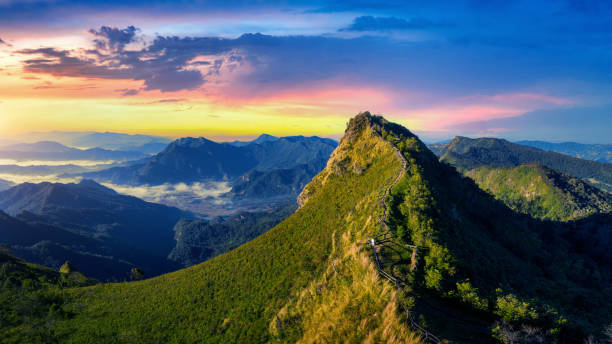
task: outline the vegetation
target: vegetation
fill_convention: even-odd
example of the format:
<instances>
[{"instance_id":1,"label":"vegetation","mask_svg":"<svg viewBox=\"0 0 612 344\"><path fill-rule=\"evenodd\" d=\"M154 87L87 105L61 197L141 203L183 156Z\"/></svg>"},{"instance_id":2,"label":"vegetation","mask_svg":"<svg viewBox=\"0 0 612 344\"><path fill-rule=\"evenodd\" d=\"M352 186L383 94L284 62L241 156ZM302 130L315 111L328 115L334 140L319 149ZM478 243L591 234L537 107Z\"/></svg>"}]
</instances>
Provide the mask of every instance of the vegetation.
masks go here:
<instances>
[{"instance_id":1,"label":"vegetation","mask_svg":"<svg viewBox=\"0 0 612 344\"><path fill-rule=\"evenodd\" d=\"M612 222L606 213L570 222L543 221L513 211L439 159L407 129L364 112L351 120L344 136L325 169L313 179L298 198L299 209L279 225L238 248L187 269L141 281L107 284L67 290L62 309L69 314L46 327L53 340L68 343L177 343L205 341L210 343L313 342L419 342L419 338L408 329L405 309L409 309L415 322L453 343L556 341L562 343L580 343L590 335L603 338L612 314L612 251L610 245ZM366 240L378 232L378 194L403 164L397 153L407 161L406 171L388 195L389 223L393 235L378 247L384 270L406 283L401 290L379 277ZM27 340L30 320L0 329L0 335L12 342Z\"/></svg>"},{"instance_id":2,"label":"vegetation","mask_svg":"<svg viewBox=\"0 0 612 344\"><path fill-rule=\"evenodd\" d=\"M170 343L206 341L212 343L244 343L309 341L310 334L317 333L320 340L345 341L348 334L351 341L390 342L417 342L404 327L403 314L396 309L403 299L387 283L378 279L363 242L378 228L373 216L376 212L378 191L400 166L393 149L372 130L369 116L361 115L351 121L347 132L326 169L307 186L298 211L274 228L248 243L196 266L150 279L127 283L102 284L86 288L71 289L68 293L70 301L65 307L74 315L52 324L52 334L57 341L72 343L164 342ZM26 334L26 324L0 331L0 335L15 341L23 339ZM278 316L280 327L272 327ZM332 308L335 312L327 317L326 312ZM328 280L327 285L317 288L320 283ZM328 275L335 268L337 275Z\"/></svg>"},{"instance_id":3,"label":"vegetation","mask_svg":"<svg viewBox=\"0 0 612 344\"><path fill-rule=\"evenodd\" d=\"M512 143L502 139L488 138L471 139L464 137L458 137L445 145L432 145L432 150L439 156L441 161L447 162L461 171L467 171L478 167L490 165L498 167L513 167L529 163L538 163L558 171L584 180L593 185L606 191L612 191L612 164L604 162L585 160L550 151L546 151L533 147Z\"/></svg>"},{"instance_id":4,"label":"vegetation","mask_svg":"<svg viewBox=\"0 0 612 344\"><path fill-rule=\"evenodd\" d=\"M3 249L0 253L0 329L9 336L3 336L3 343L23 343L52 342L54 338L53 326L59 321L69 318L74 314L67 309L67 300L64 288L94 284L95 280L89 279L77 272L62 273L40 266L27 263L15 257ZM13 331L19 329L19 335L15 336Z\"/></svg>"},{"instance_id":5,"label":"vegetation","mask_svg":"<svg viewBox=\"0 0 612 344\"><path fill-rule=\"evenodd\" d=\"M257 237L275 226L294 212L296 207L294 203L270 211L254 212L243 212L225 217L219 217L209 221L182 219L174 226L176 245L167 258L179 263L185 267L200 263L221 254L229 251Z\"/></svg>"},{"instance_id":6,"label":"vegetation","mask_svg":"<svg viewBox=\"0 0 612 344\"><path fill-rule=\"evenodd\" d=\"M474 342L479 340L461 340L458 329L446 327L438 321L441 316L447 322L463 321L451 314L473 314L474 320L469 325L477 328L483 324L496 330L492 332L499 340L499 331L520 335L523 327L540 331L546 340L565 342L580 342L590 334L600 336L604 327L609 323L612 310L610 305L612 274L609 256L597 247L599 240L609 243L611 227L603 222L611 220L608 215L592 216L577 222L562 223L537 220L514 212L475 185L472 180L462 176L451 166L443 164L408 130L387 134L386 138L396 144L408 162L408 173L392 190L391 205L392 227L405 244L417 245L420 253L417 270L395 269L413 283L416 295L416 308L421 310L422 323L431 325L433 332L459 342ZM489 173L508 173L500 176L494 174L490 184L498 190L509 190L516 183L521 186L529 184L534 172L533 166L503 170L480 170L486 177ZM473 153L473 149L457 146L447 152L453 153L458 166L466 169L479 166L475 161L459 155L465 152ZM475 157L485 157L485 147L479 150ZM495 156L495 161L500 162L510 156ZM541 173L553 173L548 169L538 167ZM544 186L544 180L536 188ZM450 145L459 145L457 140ZM506 163L512 166L513 159Z\"/></svg>"},{"instance_id":7,"label":"vegetation","mask_svg":"<svg viewBox=\"0 0 612 344\"><path fill-rule=\"evenodd\" d=\"M261 199L277 197L283 197L292 200L296 198L303 189L312 179L317 174L325 167L325 160L320 160L313 163L300 165L286 169L276 169L268 171L263 171L253 170L246 173L232 184L232 188L228 196L234 199Z\"/></svg>"},{"instance_id":8,"label":"vegetation","mask_svg":"<svg viewBox=\"0 0 612 344\"><path fill-rule=\"evenodd\" d=\"M597 213L607 213L612 212L612 195L593 187L579 179L565 174L560 173L539 164L532 163L510 168L505 168L489 166L480 167L467 171L466 175L472 179L483 189L487 191L514 210L537 218L564 221L573 220L590 216Z\"/></svg>"}]
</instances>

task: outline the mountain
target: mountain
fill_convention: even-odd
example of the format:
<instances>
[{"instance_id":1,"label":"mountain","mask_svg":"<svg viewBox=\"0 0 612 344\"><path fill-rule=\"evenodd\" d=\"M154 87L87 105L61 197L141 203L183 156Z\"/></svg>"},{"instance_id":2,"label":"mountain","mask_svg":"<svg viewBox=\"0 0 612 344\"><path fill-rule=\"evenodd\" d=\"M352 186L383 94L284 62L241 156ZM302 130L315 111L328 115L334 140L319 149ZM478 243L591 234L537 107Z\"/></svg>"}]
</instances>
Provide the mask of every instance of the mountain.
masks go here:
<instances>
[{"instance_id":1,"label":"mountain","mask_svg":"<svg viewBox=\"0 0 612 344\"><path fill-rule=\"evenodd\" d=\"M172 228L180 218L189 215L175 208L143 201L135 197L121 195L110 189L89 180L84 180L77 184L43 183L36 184L24 183L0 193L0 208L13 216L28 211L28 220L49 223L83 233L92 237L113 239L138 249L165 257L172 248L173 235Z\"/></svg>"},{"instance_id":2,"label":"mountain","mask_svg":"<svg viewBox=\"0 0 612 344\"><path fill-rule=\"evenodd\" d=\"M124 150L130 150L152 155L156 154L162 151L167 147L168 143L166 142L151 142L140 145L134 146L122 146L121 149Z\"/></svg>"},{"instance_id":3,"label":"mountain","mask_svg":"<svg viewBox=\"0 0 612 344\"><path fill-rule=\"evenodd\" d=\"M336 144L333 140L311 137L296 136L280 138L276 140L236 147L230 144L213 142L204 138L182 138L171 143L165 150L149 159L146 163L127 167L118 167L98 172L83 174L87 178L91 178L99 181L120 184L140 185L144 184L153 185L168 183L189 183L210 180L232 180L252 170L266 171L282 168L286 169L295 167L299 165L313 163L324 164Z\"/></svg>"},{"instance_id":4,"label":"mountain","mask_svg":"<svg viewBox=\"0 0 612 344\"><path fill-rule=\"evenodd\" d=\"M99 148L81 149L73 148L65 146L56 142L44 141L35 143L26 143L16 144L4 147L0 151L0 158L6 159L27 160L83 160L102 161L115 160L120 161L141 159L147 155L143 153L134 151L116 151Z\"/></svg>"},{"instance_id":5,"label":"mountain","mask_svg":"<svg viewBox=\"0 0 612 344\"><path fill-rule=\"evenodd\" d=\"M15 184L11 182L6 180L0 179L0 191L2 191L8 189L14 185Z\"/></svg>"},{"instance_id":6,"label":"mountain","mask_svg":"<svg viewBox=\"0 0 612 344\"><path fill-rule=\"evenodd\" d=\"M528 163L536 162L560 172L580 178L593 185L607 191L612 191L612 164L581 159L554 152L544 151L540 149L513 143L502 139L488 138L471 139L464 137L456 137L454 140L444 145L429 146L435 154L439 156L441 160L450 164L463 171L486 165L490 165L502 167L513 167Z\"/></svg>"},{"instance_id":7,"label":"mountain","mask_svg":"<svg viewBox=\"0 0 612 344\"><path fill-rule=\"evenodd\" d=\"M235 215L215 218L209 221L182 219L174 226L176 245L169 255L169 259L180 263L186 267L202 262L233 249L255 238L279 223L295 211L295 205L291 204L272 211L256 212L242 212Z\"/></svg>"},{"instance_id":8,"label":"mountain","mask_svg":"<svg viewBox=\"0 0 612 344\"><path fill-rule=\"evenodd\" d=\"M121 280L125 278L132 267L138 266L148 270L151 274L171 271L170 264L152 255L141 252L135 252L133 248L126 247L110 241L91 237L56 226L34 221L28 221L28 215L18 218L12 217L0 211L0 243L9 246L12 253L31 262L57 269L67 260L71 261L87 275L103 281L114 279Z\"/></svg>"},{"instance_id":9,"label":"mountain","mask_svg":"<svg viewBox=\"0 0 612 344\"><path fill-rule=\"evenodd\" d=\"M42 142L30 143L20 143L7 146L3 147L3 151L26 152L52 153L65 153L74 150L69 147L63 145L56 142L48 141L40 141Z\"/></svg>"},{"instance_id":10,"label":"mountain","mask_svg":"<svg viewBox=\"0 0 612 344\"><path fill-rule=\"evenodd\" d=\"M576 221L565 222L543 221L512 211L447 164L443 164L410 130L364 112L353 118L324 170L309 183L299 197L299 209L275 227L240 247L190 268L138 282L106 284L66 290L66 308L74 313L50 325L54 339L69 342L196 342L204 339L208 342L301 342L324 343L351 342L422 342L418 334L431 333L452 343L489 343L496 339L518 342L581 343L592 333L597 339L610 321L612 289L612 222L607 214L599 214ZM10 341L32 342L27 324L0 329L0 334Z\"/></svg>"},{"instance_id":11,"label":"mountain","mask_svg":"<svg viewBox=\"0 0 612 344\"><path fill-rule=\"evenodd\" d=\"M251 144L260 144L265 142L269 142L278 140L278 137L266 134L263 134L251 141L238 141L226 142L226 144L228 144L239 147L245 146Z\"/></svg>"},{"instance_id":12,"label":"mountain","mask_svg":"<svg viewBox=\"0 0 612 344\"><path fill-rule=\"evenodd\" d=\"M232 183L232 188L228 195L231 199L261 199L272 198L281 196L293 200L295 200L304 187L308 184L317 173L323 169L322 160L320 160L316 163L299 165L288 169L277 169L266 171L251 170Z\"/></svg>"},{"instance_id":13,"label":"mountain","mask_svg":"<svg viewBox=\"0 0 612 344\"><path fill-rule=\"evenodd\" d=\"M148 135L127 134L108 132L94 132L92 133L84 133L73 138L69 143L69 145L79 147L97 147L114 150L134 150L144 152L139 147L145 150L155 147L155 151L161 145L165 146L172 141L168 138Z\"/></svg>"},{"instance_id":14,"label":"mountain","mask_svg":"<svg viewBox=\"0 0 612 344\"><path fill-rule=\"evenodd\" d=\"M15 217L10 219L11 227L6 223L0 227L0 243L10 244L16 255L37 263L58 268L66 259L74 262L89 276L102 280L123 280L129 277L130 268L138 267L144 270L149 277L175 270L180 266L166 258L174 246L174 233L172 229L179 219L190 215L178 209L143 201L134 197L121 195L90 180L84 180L77 184L43 183L38 184L24 183L0 193L0 208ZM24 237L10 233L29 233Z\"/></svg>"},{"instance_id":15,"label":"mountain","mask_svg":"<svg viewBox=\"0 0 612 344\"><path fill-rule=\"evenodd\" d=\"M548 151L553 151L583 159L590 160L612 163L612 144L585 144L573 142L568 142L554 143L542 141L518 141L517 144L519 144L533 147Z\"/></svg>"},{"instance_id":16,"label":"mountain","mask_svg":"<svg viewBox=\"0 0 612 344\"><path fill-rule=\"evenodd\" d=\"M16 255L32 262L56 268L68 260L81 267L83 272L102 281L126 279L131 268L137 267L143 269L147 276L153 276L204 261L238 246L271 228L288 216L294 209L293 205L265 212L243 212L233 216L216 218L209 221L193 220L189 214L172 208L121 195L92 181L85 180L78 184L43 183L39 184L22 184L0 194L0 208L17 215L13 217L0 211L0 243L8 244Z\"/></svg>"},{"instance_id":17,"label":"mountain","mask_svg":"<svg viewBox=\"0 0 612 344\"><path fill-rule=\"evenodd\" d=\"M138 151L137 147L153 143L160 143L166 145L172 141L167 138L163 137L144 135L136 135L108 132L78 132L53 131L49 132L31 132L23 135L17 138L24 142L41 141L54 141L70 147L97 147L110 150Z\"/></svg>"},{"instance_id":18,"label":"mountain","mask_svg":"<svg viewBox=\"0 0 612 344\"><path fill-rule=\"evenodd\" d=\"M188 183L206 180L224 180L236 177L244 173L256 165L256 160L245 151L237 147L218 143L202 138L183 138L173 142L162 151L143 164L126 167L118 167L93 173L85 174L86 177L118 184L143 185L141 184L155 185L184 182Z\"/></svg>"},{"instance_id":19,"label":"mountain","mask_svg":"<svg viewBox=\"0 0 612 344\"><path fill-rule=\"evenodd\" d=\"M198 265L166 275L133 283L104 284L93 287L84 293L78 288L68 292L71 303L84 305L71 318L54 324L53 330L66 341L81 342L100 340L111 342L120 341L126 333L137 342L172 342L193 341L259 343L269 341L295 342L300 339L318 342L357 342L364 341L417 343L417 338L403 325L403 314L397 311L401 296L390 286L379 279L363 243L368 233L375 233L377 225L373 218L377 208L377 196L379 189L401 166L392 147L382 140L371 130L364 128L363 132L341 142L331 168L314 178L307 203L276 227L240 247ZM20 327L9 331L0 331L10 339L27 341L28 334ZM354 173L353 163L369 165L360 175Z\"/></svg>"},{"instance_id":20,"label":"mountain","mask_svg":"<svg viewBox=\"0 0 612 344\"><path fill-rule=\"evenodd\" d=\"M577 178L556 171L536 163L531 163L510 168L483 166L467 171L465 175L472 179L483 189L487 191L516 211L530 215L538 218L562 221L573 220L590 216L597 213L612 213L612 194L608 193L590 185Z\"/></svg>"},{"instance_id":21,"label":"mountain","mask_svg":"<svg viewBox=\"0 0 612 344\"><path fill-rule=\"evenodd\" d=\"M54 176L70 178L80 174L106 169L114 167L129 166L143 163L145 158L144 159L138 160L117 162L109 164L104 161L102 161L98 164L90 166L83 166L74 164L48 165L33 165L29 166L9 165L0 165L0 174L18 175L25 176L41 176L45 177Z\"/></svg>"}]
</instances>

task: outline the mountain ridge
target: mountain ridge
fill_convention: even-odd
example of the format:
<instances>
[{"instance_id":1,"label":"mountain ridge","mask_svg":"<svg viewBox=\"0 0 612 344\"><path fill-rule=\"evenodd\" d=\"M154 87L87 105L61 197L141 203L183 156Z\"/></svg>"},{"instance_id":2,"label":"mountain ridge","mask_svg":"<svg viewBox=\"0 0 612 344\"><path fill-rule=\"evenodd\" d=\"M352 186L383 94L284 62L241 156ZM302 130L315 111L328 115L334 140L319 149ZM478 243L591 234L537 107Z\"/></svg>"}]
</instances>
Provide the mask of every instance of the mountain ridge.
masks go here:
<instances>
[{"instance_id":1,"label":"mountain ridge","mask_svg":"<svg viewBox=\"0 0 612 344\"><path fill-rule=\"evenodd\" d=\"M97 285L89 288L69 290L69 309L84 305L73 317L56 323L53 334L73 342L87 342L93 339L116 343L128 337L138 342L186 342L199 340L204 336L212 342L419 342L418 335L409 329L404 307L408 308L418 323L442 338L457 343L486 343L509 334L521 340L580 342L591 334L599 334L609 321L612 273L610 217L601 214L570 222L541 221L513 211L484 191L450 165L444 164L409 130L368 113L362 113L351 119L343 137L324 169L304 188L299 198L300 208L277 226L251 241L199 265L139 282ZM367 239L378 233L379 200L402 163L397 150L408 163L400 179L383 199L388 204L390 236L376 248L384 271L405 281L407 289L399 290L380 277ZM17 328L12 334L28 336Z\"/></svg>"},{"instance_id":2,"label":"mountain ridge","mask_svg":"<svg viewBox=\"0 0 612 344\"><path fill-rule=\"evenodd\" d=\"M250 242L201 264L170 274L132 284L99 285L87 290L73 290L71 295L87 306L74 319L59 322L55 329L60 336L67 336L74 341L87 341L89 330L97 328L97 338L110 341L121 336L123 329L133 328L141 342L197 340L204 334L209 341L244 342L315 340L330 342L348 340L398 341L417 343L416 337L402 325L402 315L395 311L400 295L379 280L371 262L364 250L357 245L362 240L351 237L356 235L365 240L365 233L375 231L374 221L368 219L375 209L378 186L400 165L392 149L368 128L357 134L364 137L353 144L341 143L336 155L343 161L329 162L331 168L316 177L310 185L317 184L330 191L326 192L317 187L310 188L309 202L279 225ZM320 301L330 298L337 301L325 318L336 326L331 330L311 311L292 308L287 300L299 298L300 294L316 287L318 276L327 279L327 287L323 287ZM121 305L102 318L88 316L96 311L96 303L122 289ZM299 323L280 320L282 324L276 327L275 315L281 308L306 314ZM170 308L149 307L141 301L144 296L158 300L172 300ZM364 324L362 329L355 329L352 321L340 321L350 308L354 319ZM145 330L143 325L165 323L166 330L156 331ZM306 328L315 332L302 332L301 328ZM170 289L162 286L170 284L176 286ZM188 311L191 317L179 316ZM352 219L344 216L352 212ZM331 252L334 260L328 261ZM335 275L333 265L339 273Z\"/></svg>"},{"instance_id":3,"label":"mountain ridge","mask_svg":"<svg viewBox=\"0 0 612 344\"><path fill-rule=\"evenodd\" d=\"M500 167L512 167L527 163L537 162L560 172L580 178L593 185L607 191L612 191L612 164L576 158L555 152L544 151L537 148L516 144L503 139L491 138L483 138L473 139L459 136L447 144L430 146L433 152L440 157L441 161L447 162L462 171L469 170L479 166L492 165Z\"/></svg>"},{"instance_id":4,"label":"mountain ridge","mask_svg":"<svg viewBox=\"0 0 612 344\"><path fill-rule=\"evenodd\" d=\"M565 142L557 142L559 143L534 140L524 140L522 141L517 141L516 143L533 147L549 151L553 151L579 158L597 161L612 163L612 144L587 144L569 141Z\"/></svg>"},{"instance_id":5,"label":"mountain ridge","mask_svg":"<svg viewBox=\"0 0 612 344\"><path fill-rule=\"evenodd\" d=\"M0 148L0 158L22 160L50 160L55 161L70 160L113 161L124 161L141 159L148 155L138 151L131 151L109 150L101 148L94 148L82 149L69 147L53 141L41 141L34 143L24 143L11 145Z\"/></svg>"},{"instance_id":6,"label":"mountain ridge","mask_svg":"<svg viewBox=\"0 0 612 344\"><path fill-rule=\"evenodd\" d=\"M171 143L161 152L144 163L127 167L117 167L97 172L85 173L81 176L115 184L144 185L156 185L181 182L188 183L209 180L232 180L252 170L265 171L282 168L292 168L301 164L315 163L324 164L336 144L333 140L310 137L293 136L260 143L237 146L226 143L218 143L202 137L198 138L187 137L176 140Z\"/></svg>"}]
</instances>

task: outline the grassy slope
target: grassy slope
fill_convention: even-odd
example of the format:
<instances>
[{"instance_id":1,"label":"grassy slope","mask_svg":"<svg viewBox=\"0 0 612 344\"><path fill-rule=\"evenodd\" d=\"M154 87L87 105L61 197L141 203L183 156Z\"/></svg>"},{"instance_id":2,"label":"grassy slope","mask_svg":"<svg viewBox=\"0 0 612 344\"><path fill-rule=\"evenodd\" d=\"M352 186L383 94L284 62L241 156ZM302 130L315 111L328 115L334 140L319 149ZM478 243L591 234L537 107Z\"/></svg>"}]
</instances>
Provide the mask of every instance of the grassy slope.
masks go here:
<instances>
[{"instance_id":1,"label":"grassy slope","mask_svg":"<svg viewBox=\"0 0 612 344\"><path fill-rule=\"evenodd\" d=\"M527 164L511 168L501 168L489 166L480 167L466 172L467 176L471 178L483 189L487 191L516 211L533 216L537 218L563 221L579 219L598 213L609 213L612 209L612 195L589 185L576 178L555 171L538 164Z\"/></svg>"},{"instance_id":2,"label":"grassy slope","mask_svg":"<svg viewBox=\"0 0 612 344\"><path fill-rule=\"evenodd\" d=\"M311 333L320 333L328 341L344 342L348 333L353 341L388 342L415 342L402 324L396 309L396 296L386 283L379 281L361 243L365 241L365 235L374 231L377 225L371 218L376 210L376 195L379 189L400 165L390 146L375 135L369 127L357 127L353 121L352 129L332 157L328 166L307 188L308 201L293 215L260 237L232 251L196 266L140 282L99 285L71 291L72 303L68 308L76 314L72 319L59 322L53 329L61 342L79 343L158 342L175 343L203 341L213 343L249 343L272 341L292 342L301 339L308 341ZM313 286L326 279L334 280L324 286L325 291L307 307L293 307ZM299 316L283 326L281 309L290 310ZM336 278L329 275L331 262L338 262ZM333 315L319 313L336 302ZM331 296L345 295L343 302ZM279 318L277 327L274 321L278 313Z\"/></svg>"}]
</instances>

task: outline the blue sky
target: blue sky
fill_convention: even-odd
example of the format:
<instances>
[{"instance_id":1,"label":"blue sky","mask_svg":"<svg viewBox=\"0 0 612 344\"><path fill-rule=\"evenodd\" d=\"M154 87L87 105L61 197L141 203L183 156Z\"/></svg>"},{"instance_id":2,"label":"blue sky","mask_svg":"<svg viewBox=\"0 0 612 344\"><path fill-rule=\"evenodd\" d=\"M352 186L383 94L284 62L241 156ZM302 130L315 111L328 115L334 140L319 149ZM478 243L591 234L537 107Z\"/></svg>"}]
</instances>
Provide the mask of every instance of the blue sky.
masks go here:
<instances>
[{"instance_id":1,"label":"blue sky","mask_svg":"<svg viewBox=\"0 0 612 344\"><path fill-rule=\"evenodd\" d=\"M12 88L0 92L0 110L8 114L3 124L5 132L17 132L41 122L56 129L99 129L171 135L191 134L188 128L222 136L254 135L272 125L275 134L340 134L347 118L364 109L378 112L409 127L429 141L460 135L612 143L607 129L612 127L611 101L612 73L612 2L590 0L528 1L384 1L327 2L249 1L24 1L0 0L0 74L1 79ZM74 125L75 114L62 117L64 100L73 99L87 125ZM24 99L33 98L57 110L53 118L40 107L28 107ZM137 110L156 112L155 125L143 125ZM101 117L102 110L112 106L117 117ZM163 122L164 115L180 125ZM100 118L107 118L106 126L99 127ZM239 127L249 117L253 123ZM133 103L150 105L138 109ZM286 121L286 129L277 122Z\"/></svg>"}]
</instances>

